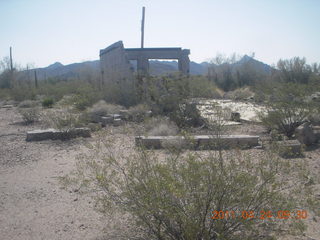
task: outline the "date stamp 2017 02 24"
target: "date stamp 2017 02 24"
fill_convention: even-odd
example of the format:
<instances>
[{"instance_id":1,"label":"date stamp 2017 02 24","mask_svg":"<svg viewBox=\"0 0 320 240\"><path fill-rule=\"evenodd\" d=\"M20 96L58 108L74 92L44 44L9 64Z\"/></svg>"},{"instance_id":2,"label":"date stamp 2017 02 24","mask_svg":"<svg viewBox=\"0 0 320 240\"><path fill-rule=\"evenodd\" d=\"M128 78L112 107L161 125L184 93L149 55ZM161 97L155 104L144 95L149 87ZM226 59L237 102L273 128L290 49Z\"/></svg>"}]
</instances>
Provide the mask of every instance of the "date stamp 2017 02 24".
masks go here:
<instances>
[{"instance_id":1,"label":"date stamp 2017 02 24","mask_svg":"<svg viewBox=\"0 0 320 240\"><path fill-rule=\"evenodd\" d=\"M308 212L305 210L291 210L293 211L285 210L272 211L270 210L262 210L258 212L254 211L245 210L241 211L232 211L234 210L228 211L221 211L213 210L212 213L211 219L216 220L226 219L230 219L241 218L246 220L249 219L261 219L259 220L272 219L307 219L308 217Z\"/></svg>"}]
</instances>

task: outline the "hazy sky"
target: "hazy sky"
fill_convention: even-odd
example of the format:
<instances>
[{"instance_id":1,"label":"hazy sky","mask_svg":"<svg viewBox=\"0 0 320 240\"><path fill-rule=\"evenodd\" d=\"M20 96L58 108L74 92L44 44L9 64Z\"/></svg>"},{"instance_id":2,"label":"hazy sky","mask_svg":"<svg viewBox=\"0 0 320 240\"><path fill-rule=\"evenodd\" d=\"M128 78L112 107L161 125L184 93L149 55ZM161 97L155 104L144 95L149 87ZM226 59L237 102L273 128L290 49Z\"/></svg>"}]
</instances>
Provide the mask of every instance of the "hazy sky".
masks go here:
<instances>
[{"instance_id":1,"label":"hazy sky","mask_svg":"<svg viewBox=\"0 0 320 240\"><path fill-rule=\"evenodd\" d=\"M12 46L14 61L24 66L28 63L32 63L37 67L43 67L58 61L64 64L99 59L99 50L119 40L123 40L125 47L140 47L141 11L142 6L146 6L145 47L180 47L190 49L191 53L190 57L192 61L200 62L210 59L218 53L224 53L228 55L234 52L241 54L248 54L255 52L256 59L269 64L276 63L280 58L287 59L295 56L306 57L308 62L320 62L320 0L0 0L0 59L9 55L9 47Z\"/></svg>"}]
</instances>

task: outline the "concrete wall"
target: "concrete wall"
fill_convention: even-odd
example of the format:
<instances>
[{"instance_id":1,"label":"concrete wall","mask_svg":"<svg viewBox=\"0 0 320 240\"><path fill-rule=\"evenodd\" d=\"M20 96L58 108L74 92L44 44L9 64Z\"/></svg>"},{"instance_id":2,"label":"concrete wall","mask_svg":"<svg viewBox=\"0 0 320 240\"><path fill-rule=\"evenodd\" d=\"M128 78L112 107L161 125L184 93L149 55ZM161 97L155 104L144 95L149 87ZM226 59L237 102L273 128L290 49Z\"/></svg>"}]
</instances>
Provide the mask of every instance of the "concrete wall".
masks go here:
<instances>
[{"instance_id":1,"label":"concrete wall","mask_svg":"<svg viewBox=\"0 0 320 240\"><path fill-rule=\"evenodd\" d=\"M119 82L125 80L133 80L133 69L126 54L122 41L119 41L100 51L100 61L102 78L104 83L112 82L113 83Z\"/></svg>"},{"instance_id":2,"label":"concrete wall","mask_svg":"<svg viewBox=\"0 0 320 240\"><path fill-rule=\"evenodd\" d=\"M100 51L100 59L102 79L103 83L122 83L126 82L128 83L133 82L133 68L128 60L137 60L137 65L138 73L144 74L148 74L149 70L149 59L177 59L178 61L179 71L185 74L189 74L189 65L190 61L188 55L190 54L190 50L186 49L176 48L131 48L125 49L121 40Z\"/></svg>"}]
</instances>

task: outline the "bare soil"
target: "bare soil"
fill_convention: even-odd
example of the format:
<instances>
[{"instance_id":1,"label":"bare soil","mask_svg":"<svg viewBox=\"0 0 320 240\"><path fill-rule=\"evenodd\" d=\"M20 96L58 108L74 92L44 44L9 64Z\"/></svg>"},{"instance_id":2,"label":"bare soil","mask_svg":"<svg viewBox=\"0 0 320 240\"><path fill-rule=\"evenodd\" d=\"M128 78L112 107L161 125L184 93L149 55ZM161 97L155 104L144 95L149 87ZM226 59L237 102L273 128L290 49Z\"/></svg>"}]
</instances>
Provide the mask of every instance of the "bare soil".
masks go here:
<instances>
[{"instance_id":1,"label":"bare soil","mask_svg":"<svg viewBox=\"0 0 320 240\"><path fill-rule=\"evenodd\" d=\"M29 142L25 141L27 131L44 127L39 123L25 126L15 108L4 109L0 107L0 239L8 239L12 240L27 239L116 239L111 237L112 232L128 229L123 218L118 220L107 218L95 211L95 202L90 195L83 195L79 193L79 189L64 189L58 179L75 169L78 154L87 152L86 144L94 142L98 138L98 134L93 134L91 138L84 139L80 138L67 141L53 141ZM320 202L320 146L316 145L305 152L305 158L301 159L297 158L291 161L306 161L311 174L314 178L314 187L316 195ZM108 137L124 150L129 151L134 148L133 134L129 134L124 131L124 126L101 131L111 131L115 133ZM309 218L305 220L309 228L302 237L284 236L280 239L302 239L307 240L320 239L320 218L311 213ZM234 131L239 134L250 134L265 135L264 129L258 125L243 124ZM253 149L252 154L260 150Z\"/></svg>"}]
</instances>

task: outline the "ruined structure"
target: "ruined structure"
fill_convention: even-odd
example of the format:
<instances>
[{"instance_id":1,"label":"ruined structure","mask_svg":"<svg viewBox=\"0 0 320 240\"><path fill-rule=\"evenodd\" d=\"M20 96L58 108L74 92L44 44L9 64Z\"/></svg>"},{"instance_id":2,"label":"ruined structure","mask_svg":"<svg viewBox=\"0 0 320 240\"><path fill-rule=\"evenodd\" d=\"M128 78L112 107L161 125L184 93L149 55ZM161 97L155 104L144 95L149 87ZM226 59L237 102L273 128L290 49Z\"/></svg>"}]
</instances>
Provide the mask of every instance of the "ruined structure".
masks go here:
<instances>
[{"instance_id":1,"label":"ruined structure","mask_svg":"<svg viewBox=\"0 0 320 240\"><path fill-rule=\"evenodd\" d=\"M178 60L179 71L184 74L189 74L189 63L190 61L188 55L190 54L190 50L186 49L176 48L124 48L122 41L119 41L100 51L100 59L102 78L104 82L115 81L119 81L125 79L129 80L133 78L133 73L134 67L130 64L130 60L137 60L137 68L138 74L145 75L149 74L149 59L174 59Z\"/></svg>"},{"instance_id":2,"label":"ruined structure","mask_svg":"<svg viewBox=\"0 0 320 240\"><path fill-rule=\"evenodd\" d=\"M134 69L132 65L130 64L130 60L134 60L137 61L137 70L139 75L148 75L149 71L149 59L174 59L178 60L178 67L180 72L184 74L189 74L189 65L190 61L188 55L190 54L190 50L186 49L176 48L144 48L144 34L145 12L145 6L142 9L141 34L141 48L129 48L125 49L123 45L122 41L117 42L102 50L100 50L100 59L102 78L103 82L109 82L118 83L121 81L122 83L129 80L129 83L132 82Z\"/></svg>"}]
</instances>

